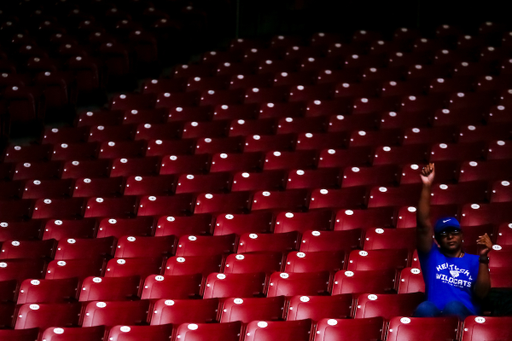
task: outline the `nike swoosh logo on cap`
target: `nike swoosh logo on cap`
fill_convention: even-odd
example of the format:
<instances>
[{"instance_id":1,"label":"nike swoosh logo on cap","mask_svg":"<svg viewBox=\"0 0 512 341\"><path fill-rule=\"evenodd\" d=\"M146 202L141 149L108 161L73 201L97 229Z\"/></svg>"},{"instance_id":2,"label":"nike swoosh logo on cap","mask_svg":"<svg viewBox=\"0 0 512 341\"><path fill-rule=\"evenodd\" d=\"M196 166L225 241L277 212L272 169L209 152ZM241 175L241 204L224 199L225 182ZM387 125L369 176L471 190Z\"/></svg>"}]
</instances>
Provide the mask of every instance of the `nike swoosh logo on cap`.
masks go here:
<instances>
[{"instance_id":1,"label":"nike swoosh logo on cap","mask_svg":"<svg viewBox=\"0 0 512 341\"><path fill-rule=\"evenodd\" d=\"M445 220L443 220L443 223L445 223L451 220L449 219Z\"/></svg>"}]
</instances>

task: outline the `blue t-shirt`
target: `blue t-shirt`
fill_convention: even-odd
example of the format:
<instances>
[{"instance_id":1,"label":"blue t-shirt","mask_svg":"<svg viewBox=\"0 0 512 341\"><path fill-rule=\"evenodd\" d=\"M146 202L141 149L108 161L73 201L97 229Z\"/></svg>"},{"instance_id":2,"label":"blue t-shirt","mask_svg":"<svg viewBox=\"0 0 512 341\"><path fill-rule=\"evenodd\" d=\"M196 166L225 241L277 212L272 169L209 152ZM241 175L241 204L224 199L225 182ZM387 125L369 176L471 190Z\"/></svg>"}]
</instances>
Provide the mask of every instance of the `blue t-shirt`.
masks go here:
<instances>
[{"instance_id":1,"label":"blue t-shirt","mask_svg":"<svg viewBox=\"0 0 512 341\"><path fill-rule=\"evenodd\" d=\"M474 315L478 315L480 311L480 306L473 300L473 287L476 281L479 270L479 256L465 253L462 258L455 258L446 256L441 253L437 244L433 243L431 250L426 254L419 252L418 253L426 289L427 300L435 304L438 309L443 310L446 304L451 301L459 301L465 305Z\"/></svg>"}]
</instances>

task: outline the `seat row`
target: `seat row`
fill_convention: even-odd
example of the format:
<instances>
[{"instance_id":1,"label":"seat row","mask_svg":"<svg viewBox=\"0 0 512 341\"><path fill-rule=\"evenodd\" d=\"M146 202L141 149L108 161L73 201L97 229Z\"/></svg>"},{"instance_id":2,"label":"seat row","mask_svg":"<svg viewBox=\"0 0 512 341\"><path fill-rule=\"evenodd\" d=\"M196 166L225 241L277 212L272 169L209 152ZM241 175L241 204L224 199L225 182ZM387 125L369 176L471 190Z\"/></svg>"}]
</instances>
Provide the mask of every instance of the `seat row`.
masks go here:
<instances>
[{"instance_id":1,"label":"seat row","mask_svg":"<svg viewBox=\"0 0 512 341\"><path fill-rule=\"evenodd\" d=\"M399 341L425 337L440 338L467 341L496 337L508 337L512 334L509 317L489 317L471 316L460 322L455 318L410 318L410 308L403 304L403 309L389 309L399 304L393 301L385 299L383 295L370 295L371 299L359 298L365 302L358 310L364 310L368 306L366 314L355 319L335 318L329 315L336 312L324 308L322 312L330 317L315 320L297 318L284 321L275 320L275 310L267 313L257 313L255 308L262 305L264 299L230 299L225 302L222 316L232 317L233 322L214 323L194 322L190 321L170 324L153 324L149 326L136 325L144 314L144 308L149 309L145 301L123 302L92 302L85 308L89 315L83 319L82 328L54 327L69 322L76 325L78 311L75 305L44 305L22 306L23 313L31 312L16 321L16 329L11 331L2 331L2 336L15 335L26 336L17 340L30 340L29 335L36 335L40 328L45 340L72 340L78 337L86 337L90 340L101 340L104 332L112 340L121 340L127 337L133 338L150 336L152 340L177 340L181 339L208 340L292 340L305 341L313 339L326 341L351 339L355 337L380 340ZM173 321L173 310L177 310L180 301L160 300L156 304L162 310L156 310L156 315L160 313ZM316 305L317 314L322 310L319 305L323 297L302 296L296 307L304 306L302 310L307 311L307 306ZM403 313L388 317L389 322L378 316L372 317L378 310L384 310L387 302L389 310ZM246 321L247 316L261 315L268 317ZM242 307L245 305L254 307L252 314ZM368 302L372 302L374 306L371 310ZM268 301L267 306L272 307L272 302ZM52 317L44 319L43 314ZM68 318L63 317L68 313Z\"/></svg>"}]
</instances>

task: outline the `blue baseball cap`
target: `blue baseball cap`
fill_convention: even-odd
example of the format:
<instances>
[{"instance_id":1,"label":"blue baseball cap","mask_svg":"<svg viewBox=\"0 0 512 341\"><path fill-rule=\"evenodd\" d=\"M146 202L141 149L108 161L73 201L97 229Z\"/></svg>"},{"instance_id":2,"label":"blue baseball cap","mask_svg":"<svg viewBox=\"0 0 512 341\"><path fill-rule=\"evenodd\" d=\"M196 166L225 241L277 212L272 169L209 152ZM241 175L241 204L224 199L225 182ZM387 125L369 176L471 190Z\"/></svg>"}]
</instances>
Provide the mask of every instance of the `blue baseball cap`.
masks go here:
<instances>
[{"instance_id":1,"label":"blue baseball cap","mask_svg":"<svg viewBox=\"0 0 512 341\"><path fill-rule=\"evenodd\" d=\"M452 217L446 217L444 218L438 219L435 225L434 230L434 231L436 235L448 229L454 229L461 230L460 224L458 220L456 218Z\"/></svg>"}]
</instances>

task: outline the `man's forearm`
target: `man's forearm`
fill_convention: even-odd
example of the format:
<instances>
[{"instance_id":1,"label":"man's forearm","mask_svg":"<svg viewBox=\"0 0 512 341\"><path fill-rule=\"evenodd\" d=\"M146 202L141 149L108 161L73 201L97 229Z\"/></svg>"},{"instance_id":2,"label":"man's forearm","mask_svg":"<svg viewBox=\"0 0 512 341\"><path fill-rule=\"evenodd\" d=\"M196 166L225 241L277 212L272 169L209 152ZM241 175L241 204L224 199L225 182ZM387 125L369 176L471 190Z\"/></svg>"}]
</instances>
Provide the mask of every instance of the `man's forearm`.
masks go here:
<instances>
[{"instance_id":1,"label":"man's forearm","mask_svg":"<svg viewBox=\"0 0 512 341\"><path fill-rule=\"evenodd\" d=\"M488 264L480 262L479 266L479 270L476 282L475 281L474 294L475 294L477 298L482 299L486 297L491 287L489 270L488 265Z\"/></svg>"},{"instance_id":2,"label":"man's forearm","mask_svg":"<svg viewBox=\"0 0 512 341\"><path fill-rule=\"evenodd\" d=\"M424 228L428 226L430 221L430 217L431 185L424 184L421 191L420 198L418 205L417 214L417 224L418 228Z\"/></svg>"}]
</instances>

